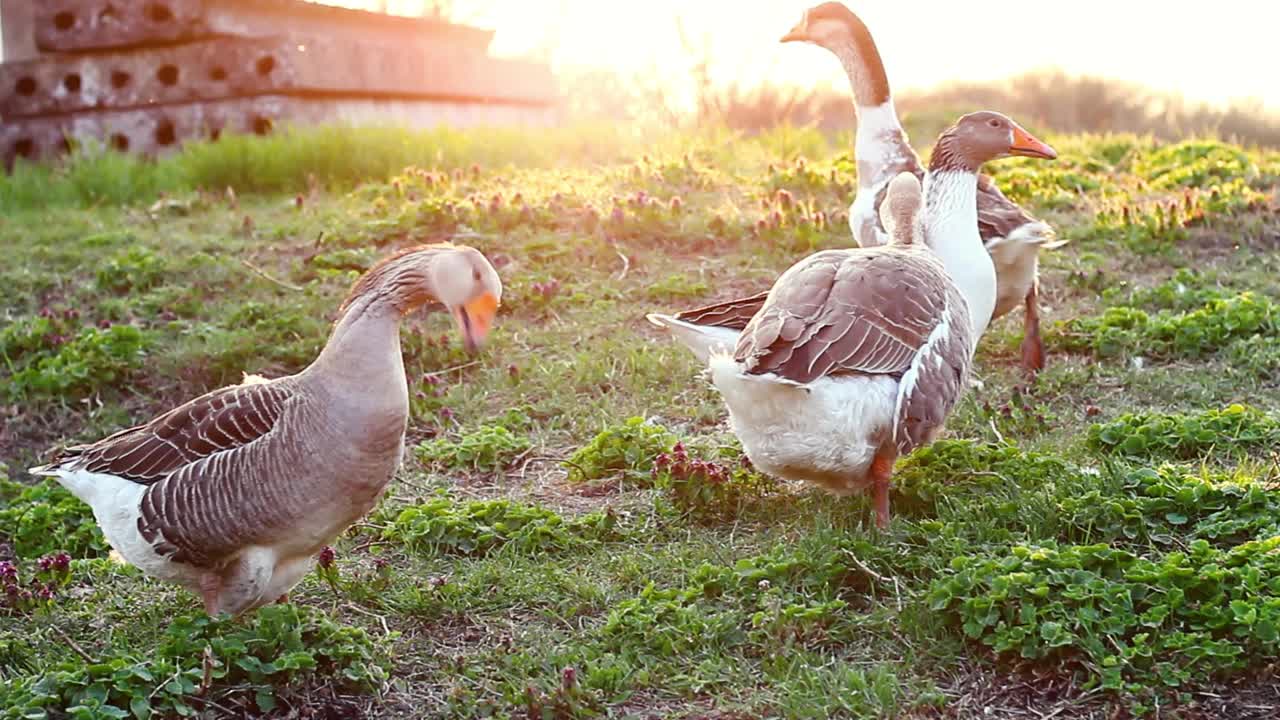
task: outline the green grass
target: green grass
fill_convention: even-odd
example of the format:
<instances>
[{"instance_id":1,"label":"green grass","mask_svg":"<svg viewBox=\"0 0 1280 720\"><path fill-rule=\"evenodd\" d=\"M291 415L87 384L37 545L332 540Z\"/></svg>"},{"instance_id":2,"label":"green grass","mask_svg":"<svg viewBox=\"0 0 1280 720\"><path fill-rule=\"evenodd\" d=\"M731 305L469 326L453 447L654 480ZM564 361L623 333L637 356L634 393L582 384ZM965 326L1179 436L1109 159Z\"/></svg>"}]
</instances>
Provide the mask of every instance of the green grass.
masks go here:
<instances>
[{"instance_id":1,"label":"green grass","mask_svg":"<svg viewBox=\"0 0 1280 720\"><path fill-rule=\"evenodd\" d=\"M0 718L80 703L79 717L145 716L190 710L410 717L926 718L974 707L1058 706L1061 718L1195 712L1208 692L1234 717L1274 703L1268 668L1278 661L1276 406L1280 405L1275 183L1280 155L1205 140L1169 145L1129 136L1051 138L1063 155L1056 163L1005 161L990 166L1001 185L1073 241L1041 259L1050 367L1032 384L1017 373L1020 315L994 323L977 353L981 380L949 418L946 439L899 461L891 528L877 532L865 497L839 499L765 478L743 461L719 400L688 353L650 328L643 315L759 291L803 252L848 245L846 211L856 176L845 139L789 128L750 137L715 131L648 137L614 128L566 128L532 135L516 131L297 130L268 138L226 138L153 163L88 151L51 169L22 166L1 181L0 411L0 560L11 561L17 601L0 600ZM406 464L376 511L335 542L335 561L298 585L291 601L228 624L203 621L194 596L111 560L87 508L53 484L21 473L55 446L96 439L250 372L274 376L302 369L319 351L339 300L362 270L399 247L452 237L480 248L499 266L506 292L491 342L477 359L465 354L447 316L423 313L407 318L402 336L411 401ZM206 644L216 661L205 695L196 696ZM40 566L60 550L74 557L64 575ZM1059 694L1045 701L1025 689L1046 684Z\"/></svg>"}]
</instances>

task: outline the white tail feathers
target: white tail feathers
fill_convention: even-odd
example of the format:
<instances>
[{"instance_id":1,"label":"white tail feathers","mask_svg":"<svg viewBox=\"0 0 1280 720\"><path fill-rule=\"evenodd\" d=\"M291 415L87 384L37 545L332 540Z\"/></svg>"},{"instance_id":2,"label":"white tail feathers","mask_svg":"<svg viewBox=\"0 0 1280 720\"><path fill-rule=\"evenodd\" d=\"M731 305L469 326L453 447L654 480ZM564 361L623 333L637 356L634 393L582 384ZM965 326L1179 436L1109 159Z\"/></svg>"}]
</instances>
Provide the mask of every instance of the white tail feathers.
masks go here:
<instances>
[{"instance_id":1,"label":"white tail feathers","mask_svg":"<svg viewBox=\"0 0 1280 720\"><path fill-rule=\"evenodd\" d=\"M923 204L922 188L919 180L912 172L901 172L889 184L886 196L879 209L881 222L890 236L893 243L906 245L919 242L921 235L921 211Z\"/></svg>"},{"instance_id":2,"label":"white tail feathers","mask_svg":"<svg viewBox=\"0 0 1280 720\"><path fill-rule=\"evenodd\" d=\"M731 329L713 326L703 326L683 321L668 315L652 313L645 316L649 322L668 331L678 340L692 351L701 361L706 362L713 354L720 353L732 354L736 345L739 333Z\"/></svg>"}]
</instances>

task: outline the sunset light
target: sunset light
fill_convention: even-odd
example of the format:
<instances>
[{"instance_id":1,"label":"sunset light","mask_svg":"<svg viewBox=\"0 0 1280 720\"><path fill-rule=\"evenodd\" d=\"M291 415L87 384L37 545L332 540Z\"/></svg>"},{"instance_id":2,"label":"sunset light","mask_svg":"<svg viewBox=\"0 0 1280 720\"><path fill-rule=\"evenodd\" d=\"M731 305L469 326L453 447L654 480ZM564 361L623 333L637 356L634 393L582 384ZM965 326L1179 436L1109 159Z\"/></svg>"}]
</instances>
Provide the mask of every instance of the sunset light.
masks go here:
<instances>
[{"instance_id":1,"label":"sunset light","mask_svg":"<svg viewBox=\"0 0 1280 720\"><path fill-rule=\"evenodd\" d=\"M1274 33L1280 9L1244 0L1225 0L1192 13L1169 3L1084 0L1068 5L1010 0L988 0L980 4L910 1L850 3L874 33L895 86L901 90L926 89L943 83L996 80L1033 70L1056 69L1075 75L1093 75L1139 84L1158 91L1182 93L1190 100L1217 104L1257 100L1272 109L1280 107L1280 83L1274 82ZM617 2L590 0L455 0L444 3L418 0L349 0L332 3L416 15L438 5L453 20L497 30L491 50L502 55L533 55L550 60L558 70L587 67L661 76L674 85L686 81L690 64L700 53L709 58L714 79L724 83L843 87L844 75L828 55L815 48L782 47L777 40L811 4L811 0L732 0Z\"/></svg>"}]
</instances>

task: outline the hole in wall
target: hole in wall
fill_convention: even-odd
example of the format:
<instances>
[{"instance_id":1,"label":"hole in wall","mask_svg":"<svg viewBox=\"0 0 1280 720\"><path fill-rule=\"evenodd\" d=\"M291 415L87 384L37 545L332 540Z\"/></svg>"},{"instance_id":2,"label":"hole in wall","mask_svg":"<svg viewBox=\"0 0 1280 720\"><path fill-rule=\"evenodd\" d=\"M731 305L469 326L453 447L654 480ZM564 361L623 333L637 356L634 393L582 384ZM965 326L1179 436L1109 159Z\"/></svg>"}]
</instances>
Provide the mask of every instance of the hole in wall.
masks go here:
<instances>
[{"instance_id":1,"label":"hole in wall","mask_svg":"<svg viewBox=\"0 0 1280 720\"><path fill-rule=\"evenodd\" d=\"M116 70L111 73L110 81L113 88L118 90L123 88L128 85L131 80L131 76L128 72Z\"/></svg>"},{"instance_id":2,"label":"hole in wall","mask_svg":"<svg viewBox=\"0 0 1280 720\"><path fill-rule=\"evenodd\" d=\"M146 13L148 18L152 21L158 23L168 22L174 20L173 12L167 4L163 3L152 3L147 6Z\"/></svg>"},{"instance_id":3,"label":"hole in wall","mask_svg":"<svg viewBox=\"0 0 1280 720\"><path fill-rule=\"evenodd\" d=\"M53 20L54 27L60 31L66 31L71 29L75 23L75 16L73 12L66 11L56 13Z\"/></svg>"},{"instance_id":4,"label":"hole in wall","mask_svg":"<svg viewBox=\"0 0 1280 720\"><path fill-rule=\"evenodd\" d=\"M252 128L254 133L261 136L269 134L273 128L273 123L270 118L263 116L254 116L252 123Z\"/></svg>"},{"instance_id":5,"label":"hole in wall","mask_svg":"<svg viewBox=\"0 0 1280 720\"><path fill-rule=\"evenodd\" d=\"M224 81L227 77L228 74L225 68L221 66L215 66L209 70L209 78L214 81L219 82Z\"/></svg>"},{"instance_id":6,"label":"hole in wall","mask_svg":"<svg viewBox=\"0 0 1280 720\"><path fill-rule=\"evenodd\" d=\"M34 78L30 76L24 76L19 78L15 86L15 90L19 95L30 96L34 94L37 88L37 84Z\"/></svg>"},{"instance_id":7,"label":"hole in wall","mask_svg":"<svg viewBox=\"0 0 1280 720\"><path fill-rule=\"evenodd\" d=\"M30 158L34 155L35 147L34 141L30 138L19 138L13 145L13 151L16 156L20 156L26 158Z\"/></svg>"},{"instance_id":8,"label":"hole in wall","mask_svg":"<svg viewBox=\"0 0 1280 720\"><path fill-rule=\"evenodd\" d=\"M157 70L156 77L164 86L171 86L177 84L180 75L179 70L175 65L167 64L162 66Z\"/></svg>"},{"instance_id":9,"label":"hole in wall","mask_svg":"<svg viewBox=\"0 0 1280 720\"><path fill-rule=\"evenodd\" d=\"M76 93L80 91L82 82L81 77L78 73L70 73L64 77L63 85L69 92Z\"/></svg>"},{"instance_id":10,"label":"hole in wall","mask_svg":"<svg viewBox=\"0 0 1280 720\"><path fill-rule=\"evenodd\" d=\"M155 140L158 145L163 146L168 146L173 144L176 140L176 134L175 129L171 121L165 120L161 120L157 125L155 129Z\"/></svg>"},{"instance_id":11,"label":"hole in wall","mask_svg":"<svg viewBox=\"0 0 1280 720\"><path fill-rule=\"evenodd\" d=\"M262 57L257 60L255 65L257 73L262 76L269 75L273 70L275 66L275 61L273 56L268 55Z\"/></svg>"},{"instance_id":12,"label":"hole in wall","mask_svg":"<svg viewBox=\"0 0 1280 720\"><path fill-rule=\"evenodd\" d=\"M130 146L130 141L127 135L120 133L111 134L110 141L111 147L120 152L127 152Z\"/></svg>"}]
</instances>

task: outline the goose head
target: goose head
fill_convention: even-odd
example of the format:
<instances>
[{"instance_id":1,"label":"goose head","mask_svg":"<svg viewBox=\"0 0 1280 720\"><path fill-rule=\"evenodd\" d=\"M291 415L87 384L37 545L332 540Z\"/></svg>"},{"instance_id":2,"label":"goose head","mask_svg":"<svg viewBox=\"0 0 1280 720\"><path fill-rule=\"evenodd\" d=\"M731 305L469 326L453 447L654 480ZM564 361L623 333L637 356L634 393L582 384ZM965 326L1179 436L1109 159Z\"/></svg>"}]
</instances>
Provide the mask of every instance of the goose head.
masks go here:
<instances>
[{"instance_id":1,"label":"goose head","mask_svg":"<svg viewBox=\"0 0 1280 720\"><path fill-rule=\"evenodd\" d=\"M869 30L860 18L839 2L827 2L806 10L799 23L781 38L782 42L807 42L826 49L839 59L847 74L854 94L854 102L861 115L870 108L882 106L890 99L891 94L885 69L875 42ZM887 124L886 129L901 132L895 111L891 108L879 122ZM860 122L858 128L859 138L867 132L865 123Z\"/></svg>"},{"instance_id":2,"label":"goose head","mask_svg":"<svg viewBox=\"0 0 1280 720\"><path fill-rule=\"evenodd\" d=\"M780 42L808 42L832 50L849 43L860 33L866 33L866 27L855 14L839 2L826 2L813 7L805 11L800 21L781 38Z\"/></svg>"},{"instance_id":3,"label":"goose head","mask_svg":"<svg viewBox=\"0 0 1280 720\"><path fill-rule=\"evenodd\" d=\"M488 334L501 299L502 283L491 263L477 249L445 243L408 248L377 263L357 281L339 309L341 326L363 315L370 307L380 307L401 317L433 301L444 305L453 317L469 351L475 351Z\"/></svg>"},{"instance_id":4,"label":"goose head","mask_svg":"<svg viewBox=\"0 0 1280 720\"><path fill-rule=\"evenodd\" d=\"M468 352L474 352L487 336L501 300L502 284L497 272L483 254L471 247L458 246L449 249L433 259L426 272L432 295L449 310L463 337Z\"/></svg>"},{"instance_id":5,"label":"goose head","mask_svg":"<svg viewBox=\"0 0 1280 720\"><path fill-rule=\"evenodd\" d=\"M930 161L930 171L951 170L976 173L985 162L1005 156L1021 156L1048 159L1057 158L1057 152L1051 147L1033 136L1011 119L1000 113L992 111L980 111L962 116L955 124L943 131L939 138Z\"/></svg>"}]
</instances>

